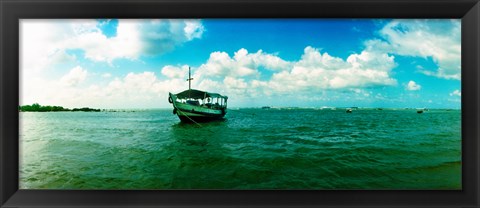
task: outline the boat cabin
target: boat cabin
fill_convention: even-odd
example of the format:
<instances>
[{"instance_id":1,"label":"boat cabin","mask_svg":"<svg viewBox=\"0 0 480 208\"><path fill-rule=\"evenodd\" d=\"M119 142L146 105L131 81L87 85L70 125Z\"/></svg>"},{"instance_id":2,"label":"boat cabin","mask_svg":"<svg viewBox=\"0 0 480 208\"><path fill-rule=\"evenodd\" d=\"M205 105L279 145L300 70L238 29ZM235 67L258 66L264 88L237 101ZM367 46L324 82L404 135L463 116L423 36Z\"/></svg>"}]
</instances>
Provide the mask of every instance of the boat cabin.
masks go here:
<instances>
[{"instance_id":1,"label":"boat cabin","mask_svg":"<svg viewBox=\"0 0 480 208\"><path fill-rule=\"evenodd\" d=\"M176 95L176 102L197 106L213 109L225 109L227 106L227 102L228 98L227 96L223 96L217 93L212 93L193 89L189 89L177 94Z\"/></svg>"}]
</instances>

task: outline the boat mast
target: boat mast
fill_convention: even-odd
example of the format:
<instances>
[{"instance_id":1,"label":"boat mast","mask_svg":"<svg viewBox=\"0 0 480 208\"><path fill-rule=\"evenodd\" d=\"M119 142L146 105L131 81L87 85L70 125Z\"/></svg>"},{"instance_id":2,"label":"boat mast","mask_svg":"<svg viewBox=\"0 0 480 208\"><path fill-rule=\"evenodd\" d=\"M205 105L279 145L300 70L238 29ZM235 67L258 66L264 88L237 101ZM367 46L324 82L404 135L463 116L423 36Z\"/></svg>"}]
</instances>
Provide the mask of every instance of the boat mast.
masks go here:
<instances>
[{"instance_id":1,"label":"boat mast","mask_svg":"<svg viewBox=\"0 0 480 208\"><path fill-rule=\"evenodd\" d=\"M191 70L189 66L189 78L186 80L189 81L189 90L191 90L191 80L193 80L193 78L191 78Z\"/></svg>"},{"instance_id":2,"label":"boat mast","mask_svg":"<svg viewBox=\"0 0 480 208\"><path fill-rule=\"evenodd\" d=\"M191 78L191 70L189 65L189 78L187 80L189 83L189 98L191 98L191 80L193 80L193 78Z\"/></svg>"}]
</instances>

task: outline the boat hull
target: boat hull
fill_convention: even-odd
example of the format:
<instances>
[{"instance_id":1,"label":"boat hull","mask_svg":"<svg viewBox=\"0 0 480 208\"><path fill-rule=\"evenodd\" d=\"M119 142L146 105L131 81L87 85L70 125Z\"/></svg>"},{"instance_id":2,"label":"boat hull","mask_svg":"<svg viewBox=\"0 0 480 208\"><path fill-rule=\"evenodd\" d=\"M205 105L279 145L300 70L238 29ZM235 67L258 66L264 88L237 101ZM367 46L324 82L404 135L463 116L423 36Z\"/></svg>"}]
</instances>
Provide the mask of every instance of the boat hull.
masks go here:
<instances>
[{"instance_id":1,"label":"boat hull","mask_svg":"<svg viewBox=\"0 0 480 208\"><path fill-rule=\"evenodd\" d=\"M213 114L201 112L195 112L195 110L188 110L190 111L182 110L176 108L176 112L175 112L181 121L184 122L190 123L195 122L206 122L218 120L223 120L225 114L223 113L217 114Z\"/></svg>"},{"instance_id":2,"label":"boat hull","mask_svg":"<svg viewBox=\"0 0 480 208\"><path fill-rule=\"evenodd\" d=\"M206 122L218 120L223 120L226 113L226 109L213 109L205 107L186 104L184 103L180 103L176 102L174 106L174 114L178 114L177 115L182 122L192 123L193 122Z\"/></svg>"}]
</instances>

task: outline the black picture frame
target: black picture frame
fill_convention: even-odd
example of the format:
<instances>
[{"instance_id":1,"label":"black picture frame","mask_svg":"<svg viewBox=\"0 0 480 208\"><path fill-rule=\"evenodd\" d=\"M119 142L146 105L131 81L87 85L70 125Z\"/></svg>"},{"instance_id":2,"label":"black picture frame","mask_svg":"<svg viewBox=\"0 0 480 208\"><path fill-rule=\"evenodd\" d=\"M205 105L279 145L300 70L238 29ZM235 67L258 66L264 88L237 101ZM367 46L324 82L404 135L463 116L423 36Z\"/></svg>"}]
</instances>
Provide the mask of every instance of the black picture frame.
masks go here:
<instances>
[{"instance_id":1,"label":"black picture frame","mask_svg":"<svg viewBox=\"0 0 480 208\"><path fill-rule=\"evenodd\" d=\"M478 0L302 0L152 0L119 0L115 1L101 0L0 0L1 23L0 28L1 40L0 63L0 193L0 207L167 207L171 206L188 207L375 207L480 207L479 155L480 149L479 135L480 41L480 4ZM18 190L18 145L19 63L19 19L62 18L245 18L462 18L462 168L462 191L414 191L384 190L366 191L362 190L274 191L270 190L260 191L193 190L163 191L146 190L140 191L104 191Z\"/></svg>"}]
</instances>

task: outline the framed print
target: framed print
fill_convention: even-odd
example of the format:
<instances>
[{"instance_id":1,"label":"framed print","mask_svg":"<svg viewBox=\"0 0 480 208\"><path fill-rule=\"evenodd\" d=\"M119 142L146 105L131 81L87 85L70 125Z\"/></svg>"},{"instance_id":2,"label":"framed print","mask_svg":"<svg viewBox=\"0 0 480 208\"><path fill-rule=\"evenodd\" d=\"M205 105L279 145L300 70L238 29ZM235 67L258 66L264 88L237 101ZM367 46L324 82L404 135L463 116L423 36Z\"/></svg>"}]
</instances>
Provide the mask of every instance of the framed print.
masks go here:
<instances>
[{"instance_id":1,"label":"framed print","mask_svg":"<svg viewBox=\"0 0 480 208\"><path fill-rule=\"evenodd\" d=\"M319 1L306 2L284 1L141 1L3 1L1 5L2 16L1 121L1 206L8 207L82 206L88 207L237 206L361 207L370 206L417 206L477 207L479 194L478 165L479 137L478 133L479 1Z\"/></svg>"}]
</instances>

